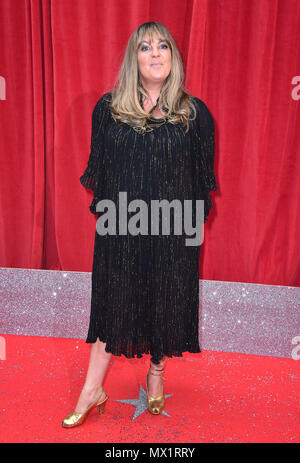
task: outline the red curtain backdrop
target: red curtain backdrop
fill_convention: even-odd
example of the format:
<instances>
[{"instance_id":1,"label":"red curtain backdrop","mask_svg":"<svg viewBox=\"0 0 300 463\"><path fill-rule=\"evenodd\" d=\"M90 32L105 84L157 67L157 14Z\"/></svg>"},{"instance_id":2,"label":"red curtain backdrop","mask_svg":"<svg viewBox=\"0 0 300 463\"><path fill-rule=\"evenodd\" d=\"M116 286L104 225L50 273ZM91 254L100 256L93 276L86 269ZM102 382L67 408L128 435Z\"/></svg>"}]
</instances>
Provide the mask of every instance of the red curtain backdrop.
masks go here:
<instances>
[{"instance_id":1,"label":"red curtain backdrop","mask_svg":"<svg viewBox=\"0 0 300 463\"><path fill-rule=\"evenodd\" d=\"M159 21L169 29L177 43L183 58L186 74L186 88L205 102L213 115L216 127L215 171L219 191L212 193L213 209L206 224L199 265L200 278L218 280L297 286L300 280L299 264L300 122L299 118L300 78L300 1L294 0L0 0L0 146L1 154L0 177L0 266L7 267L81 271L91 271L96 218L89 210L93 192L83 188L78 179L86 167L89 154L92 110L97 100L107 91L115 78L129 37L136 27L149 20Z\"/></svg>"}]
</instances>

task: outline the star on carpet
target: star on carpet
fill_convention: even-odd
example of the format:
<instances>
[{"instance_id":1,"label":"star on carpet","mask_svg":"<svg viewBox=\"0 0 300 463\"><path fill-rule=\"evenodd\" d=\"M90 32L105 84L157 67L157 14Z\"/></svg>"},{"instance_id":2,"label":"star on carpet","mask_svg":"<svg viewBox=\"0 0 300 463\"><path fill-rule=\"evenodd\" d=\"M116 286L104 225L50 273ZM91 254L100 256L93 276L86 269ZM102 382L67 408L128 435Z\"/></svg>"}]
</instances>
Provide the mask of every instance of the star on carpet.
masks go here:
<instances>
[{"instance_id":1,"label":"star on carpet","mask_svg":"<svg viewBox=\"0 0 300 463\"><path fill-rule=\"evenodd\" d=\"M140 386L139 396L138 399L132 399L125 400L120 399L115 401L117 401L133 405L136 407L134 415L132 419L133 420L140 416L144 411L148 410L147 407L147 401L146 403L147 394L145 390L144 390L142 386ZM171 416L168 413L163 410L161 413L169 417ZM172 396L174 394L167 394L169 395L165 395L165 398Z\"/></svg>"}]
</instances>

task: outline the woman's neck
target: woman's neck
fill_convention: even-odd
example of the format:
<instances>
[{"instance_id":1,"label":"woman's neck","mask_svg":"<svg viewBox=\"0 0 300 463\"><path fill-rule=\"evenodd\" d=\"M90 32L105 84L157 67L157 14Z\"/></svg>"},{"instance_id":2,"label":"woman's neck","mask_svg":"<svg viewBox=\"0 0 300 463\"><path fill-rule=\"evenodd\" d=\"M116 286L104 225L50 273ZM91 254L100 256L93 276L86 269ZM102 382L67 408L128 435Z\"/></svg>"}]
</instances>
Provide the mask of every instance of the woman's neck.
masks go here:
<instances>
[{"instance_id":1,"label":"woman's neck","mask_svg":"<svg viewBox=\"0 0 300 463\"><path fill-rule=\"evenodd\" d=\"M150 99L154 106L159 96L161 91L161 87L162 87L160 83L156 84L152 84L145 85L143 82L143 86L150 98Z\"/></svg>"}]
</instances>

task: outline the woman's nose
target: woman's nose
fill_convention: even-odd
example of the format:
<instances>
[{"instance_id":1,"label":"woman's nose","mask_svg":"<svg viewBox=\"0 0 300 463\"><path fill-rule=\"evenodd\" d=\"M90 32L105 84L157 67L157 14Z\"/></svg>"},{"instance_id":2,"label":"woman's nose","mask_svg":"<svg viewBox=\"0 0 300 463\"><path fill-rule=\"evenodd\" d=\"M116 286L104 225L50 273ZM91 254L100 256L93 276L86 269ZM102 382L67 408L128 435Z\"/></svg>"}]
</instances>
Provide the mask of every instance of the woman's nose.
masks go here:
<instances>
[{"instance_id":1,"label":"woman's nose","mask_svg":"<svg viewBox=\"0 0 300 463\"><path fill-rule=\"evenodd\" d=\"M155 48L153 47L152 51L152 55L155 56L159 55L160 51L160 49L159 48Z\"/></svg>"}]
</instances>

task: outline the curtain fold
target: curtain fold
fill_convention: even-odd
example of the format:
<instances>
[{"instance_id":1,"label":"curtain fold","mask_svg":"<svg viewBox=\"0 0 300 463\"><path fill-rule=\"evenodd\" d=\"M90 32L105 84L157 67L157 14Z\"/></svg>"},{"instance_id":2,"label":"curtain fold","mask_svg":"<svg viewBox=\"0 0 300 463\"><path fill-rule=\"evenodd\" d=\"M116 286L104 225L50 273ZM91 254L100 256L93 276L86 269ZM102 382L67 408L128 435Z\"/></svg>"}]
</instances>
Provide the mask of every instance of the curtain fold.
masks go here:
<instances>
[{"instance_id":1,"label":"curtain fold","mask_svg":"<svg viewBox=\"0 0 300 463\"><path fill-rule=\"evenodd\" d=\"M300 66L300 3L296 0L254 0L250 2L242 0L118 0L26 0L22 1L0 0L0 209L0 266L5 267L91 271L96 218L88 211L93 194L84 189L79 180L85 169L90 149L92 111L98 99L109 90L116 76L129 37L137 26L149 20L159 21L167 27L175 39L183 58L186 75L185 85L188 91L206 103L215 121L215 172L218 190L211 194L213 208L205 225L205 235L200 254L200 277L206 279L298 286L300 281L298 231L300 224L299 189L300 148L299 129L299 101L300 89L296 89Z\"/></svg>"}]
</instances>

